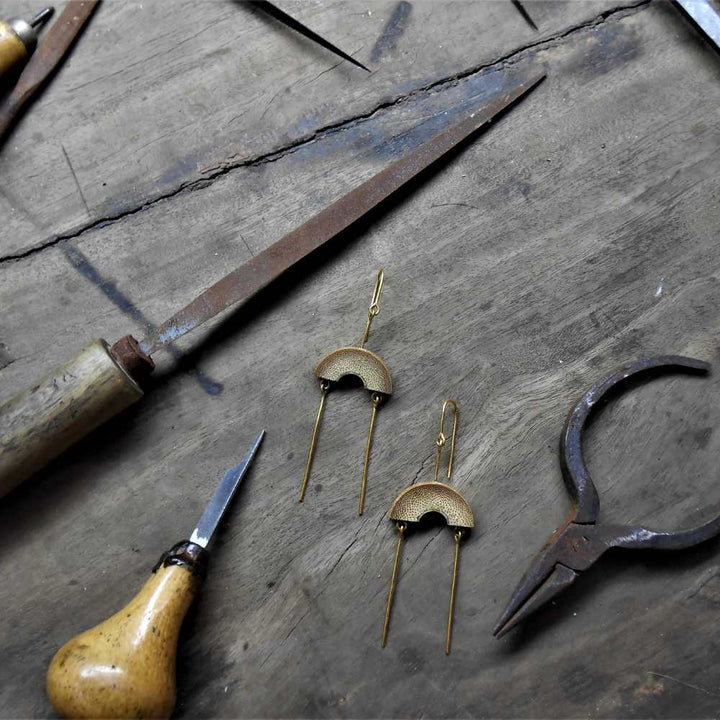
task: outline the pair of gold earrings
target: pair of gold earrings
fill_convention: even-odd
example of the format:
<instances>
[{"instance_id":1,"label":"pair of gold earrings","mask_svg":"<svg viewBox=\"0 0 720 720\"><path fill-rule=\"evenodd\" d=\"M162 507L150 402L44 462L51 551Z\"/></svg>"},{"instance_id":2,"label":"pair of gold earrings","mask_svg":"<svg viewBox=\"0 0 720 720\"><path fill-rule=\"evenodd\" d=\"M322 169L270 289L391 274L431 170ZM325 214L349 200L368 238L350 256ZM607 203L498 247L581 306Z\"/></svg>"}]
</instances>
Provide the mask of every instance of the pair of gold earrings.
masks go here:
<instances>
[{"instance_id":1,"label":"pair of gold earrings","mask_svg":"<svg viewBox=\"0 0 720 720\"><path fill-rule=\"evenodd\" d=\"M452 408L453 422L446 478L451 478L453 468L458 421L458 408L455 401L450 399L443 402L439 434L436 442L437 450L433 480L408 487L399 494L393 503L389 516L395 523L399 534L395 553L391 582L386 607L381 646L386 646L391 610L396 587L404 535L409 523L417 523L428 513L440 513L453 531L455 542L449 610L446 632L445 649L447 655L450 651L461 539L474 525L472 509L460 493L438 480L442 452L446 444L445 425L447 408ZM359 345L340 348L323 357L313 372L319 380L321 399L312 433L311 442L300 493L300 503L304 500L316 448L318 433L325 409L327 395L332 385L348 375L357 376L371 395L372 411L364 458L358 510L359 515L363 514L370 457L378 407L392 395L392 382L389 369L379 356L365 348L373 321L379 312L379 304L384 282L384 269L379 269L364 332Z\"/></svg>"}]
</instances>

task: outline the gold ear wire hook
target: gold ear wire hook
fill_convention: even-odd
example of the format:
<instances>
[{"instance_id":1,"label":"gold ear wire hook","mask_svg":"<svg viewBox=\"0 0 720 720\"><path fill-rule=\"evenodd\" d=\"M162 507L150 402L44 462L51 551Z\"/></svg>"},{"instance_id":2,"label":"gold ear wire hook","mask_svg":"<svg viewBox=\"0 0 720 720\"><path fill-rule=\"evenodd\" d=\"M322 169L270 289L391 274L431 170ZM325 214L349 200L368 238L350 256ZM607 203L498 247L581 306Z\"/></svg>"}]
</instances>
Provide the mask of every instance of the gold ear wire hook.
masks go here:
<instances>
[{"instance_id":1,"label":"gold ear wire hook","mask_svg":"<svg viewBox=\"0 0 720 720\"><path fill-rule=\"evenodd\" d=\"M368 311L368 316L364 333L361 342L358 346L363 349L369 337L372 322L375 317L380 311L379 302L384 283L384 270L382 267L378 272L374 291Z\"/></svg>"},{"instance_id":2,"label":"gold ear wire hook","mask_svg":"<svg viewBox=\"0 0 720 720\"><path fill-rule=\"evenodd\" d=\"M444 433L445 425L446 411L448 406L452 406L453 412L453 422L449 460L446 477L449 480L452 474L455 450L458 421L458 410L457 403L452 399L448 399L444 401L442 408L439 434L436 441L437 449L434 474L434 482L438 481L439 468L443 449L447 441L447 439Z\"/></svg>"}]
</instances>

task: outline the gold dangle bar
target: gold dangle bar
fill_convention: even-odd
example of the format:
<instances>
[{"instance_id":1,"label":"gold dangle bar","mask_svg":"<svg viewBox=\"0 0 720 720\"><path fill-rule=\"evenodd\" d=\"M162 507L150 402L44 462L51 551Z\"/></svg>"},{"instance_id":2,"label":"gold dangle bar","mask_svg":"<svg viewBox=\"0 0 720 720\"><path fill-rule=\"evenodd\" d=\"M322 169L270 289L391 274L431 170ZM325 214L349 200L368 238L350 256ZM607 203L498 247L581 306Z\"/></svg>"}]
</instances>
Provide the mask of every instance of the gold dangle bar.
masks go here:
<instances>
[{"instance_id":1,"label":"gold dangle bar","mask_svg":"<svg viewBox=\"0 0 720 720\"><path fill-rule=\"evenodd\" d=\"M455 535L455 543L453 567L449 612L446 634L445 652L448 656L450 653L454 614L454 609L456 590L459 559L459 551L462 534L462 530L456 530Z\"/></svg>"},{"instance_id":2,"label":"gold dangle bar","mask_svg":"<svg viewBox=\"0 0 720 720\"><path fill-rule=\"evenodd\" d=\"M372 393L372 399L373 405L368 436L365 449L363 469L358 509L358 513L361 517L363 515L366 490L368 469L374 434L374 429L378 408L383 398L377 393Z\"/></svg>"},{"instance_id":3,"label":"gold dangle bar","mask_svg":"<svg viewBox=\"0 0 720 720\"><path fill-rule=\"evenodd\" d=\"M320 405L317 414L312 434L310 449L306 463L303 479L300 494L299 501L303 502L308 483L315 452L317 437L320 425L324 412L329 385L328 380L320 380L320 388L322 393Z\"/></svg>"},{"instance_id":4,"label":"gold dangle bar","mask_svg":"<svg viewBox=\"0 0 720 720\"><path fill-rule=\"evenodd\" d=\"M403 522L398 522L397 525L399 535L397 543L392 574L391 583L387 599L381 644L382 648L386 646L388 631L393 600L397 582L397 576L404 533L407 525Z\"/></svg>"}]
</instances>

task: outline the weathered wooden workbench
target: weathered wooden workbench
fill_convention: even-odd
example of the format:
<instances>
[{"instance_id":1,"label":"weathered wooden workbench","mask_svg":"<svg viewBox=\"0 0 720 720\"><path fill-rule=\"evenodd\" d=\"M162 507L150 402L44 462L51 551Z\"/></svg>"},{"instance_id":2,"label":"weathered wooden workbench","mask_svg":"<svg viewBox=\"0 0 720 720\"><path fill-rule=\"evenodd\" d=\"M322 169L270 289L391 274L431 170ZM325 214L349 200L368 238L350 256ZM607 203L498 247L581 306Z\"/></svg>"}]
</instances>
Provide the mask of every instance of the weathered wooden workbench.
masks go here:
<instances>
[{"instance_id":1,"label":"weathered wooden workbench","mask_svg":"<svg viewBox=\"0 0 720 720\"><path fill-rule=\"evenodd\" d=\"M0 715L7 718L50 716L43 685L46 666L62 642L120 607L140 587L160 552L189 533L222 474L263 426L269 437L215 545L210 575L186 630L180 658L178 715L188 717L664 717L707 717L719 714L720 541L679 553L611 553L551 607L499 642L490 632L521 573L569 507L556 455L564 414L587 386L626 359L672 351L717 361L720 324L720 57L667 1L530 2L540 33L529 29L509 2L305 2L283 6L373 68L368 76L241 2L104 2L64 68L0 152L0 401L99 335L111 340L162 320L219 277L450 121L456 107L481 101L512 68L531 62L547 67L548 79L540 89L383 215L242 310L181 343L190 354L178 365L165 360L146 401L101 430L1 503ZM657 379L608 404L587 439L588 462L601 494L603 518L674 528L698 523L706 506L719 501L720 375ZM401 487L430 476L440 404L449 395L459 400L461 419L454 484L471 503L479 526L462 551L453 652L442 654L452 551L451 533L435 525L408 539L388 647L379 645L395 535L386 510ZM331 395L307 501L299 506L297 496L319 394L311 368L326 351L359 339L376 269L386 267L386 289L369 344L392 368L396 394L379 415L365 516L355 515L362 454L370 407L366 392ZM37 4L6 0L1 12L30 14Z\"/></svg>"}]
</instances>

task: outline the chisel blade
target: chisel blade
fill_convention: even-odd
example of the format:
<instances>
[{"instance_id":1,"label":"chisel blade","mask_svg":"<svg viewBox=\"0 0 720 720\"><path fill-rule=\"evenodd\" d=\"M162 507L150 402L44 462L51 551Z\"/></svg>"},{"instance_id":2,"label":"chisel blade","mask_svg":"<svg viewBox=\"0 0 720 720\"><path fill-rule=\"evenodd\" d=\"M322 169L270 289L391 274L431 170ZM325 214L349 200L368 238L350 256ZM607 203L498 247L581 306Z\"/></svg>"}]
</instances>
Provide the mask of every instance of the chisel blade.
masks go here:
<instances>
[{"instance_id":1,"label":"chisel blade","mask_svg":"<svg viewBox=\"0 0 720 720\"><path fill-rule=\"evenodd\" d=\"M713 43L718 51L720 51L720 3L716 0L676 0L677 3Z\"/></svg>"},{"instance_id":2,"label":"chisel blade","mask_svg":"<svg viewBox=\"0 0 720 720\"><path fill-rule=\"evenodd\" d=\"M239 464L229 469L225 474L190 538L191 542L206 548L213 534L229 505L236 491L247 472L261 444L265 434L263 429L257 437Z\"/></svg>"},{"instance_id":3,"label":"chisel blade","mask_svg":"<svg viewBox=\"0 0 720 720\"><path fill-rule=\"evenodd\" d=\"M232 305L249 299L291 267L346 229L472 134L487 124L538 85L545 77L545 73L534 70L527 73L509 87L498 92L489 102L470 113L459 122L412 150L399 160L352 190L319 213L207 289L176 314L150 333L140 344L141 350L148 355L196 328Z\"/></svg>"}]
</instances>

